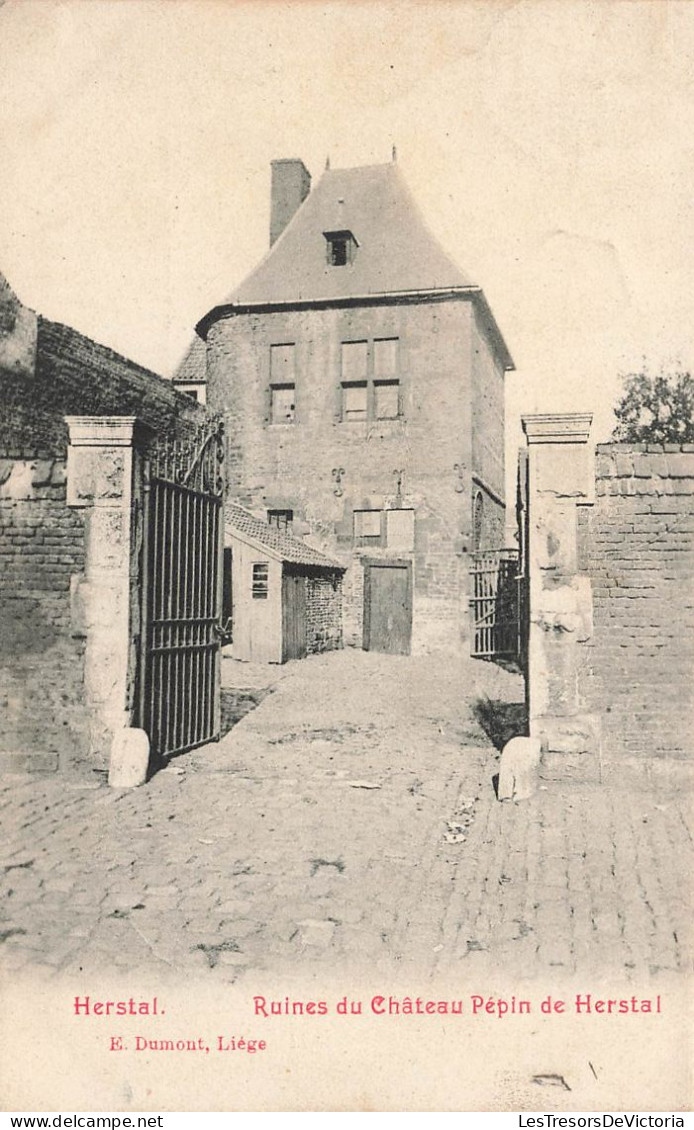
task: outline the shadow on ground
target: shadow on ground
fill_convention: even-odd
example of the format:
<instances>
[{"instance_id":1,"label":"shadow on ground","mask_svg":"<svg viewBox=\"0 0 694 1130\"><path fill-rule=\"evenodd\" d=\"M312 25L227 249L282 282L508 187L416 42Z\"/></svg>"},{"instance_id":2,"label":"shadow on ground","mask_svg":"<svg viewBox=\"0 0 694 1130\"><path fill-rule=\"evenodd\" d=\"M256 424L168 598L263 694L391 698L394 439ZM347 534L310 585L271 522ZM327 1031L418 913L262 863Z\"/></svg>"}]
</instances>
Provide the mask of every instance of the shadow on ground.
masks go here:
<instances>
[{"instance_id":1,"label":"shadow on ground","mask_svg":"<svg viewBox=\"0 0 694 1130\"><path fill-rule=\"evenodd\" d=\"M221 689L220 701L221 715L221 737L225 735L247 714L254 710L267 695L271 692L271 688L233 689Z\"/></svg>"},{"instance_id":2,"label":"shadow on ground","mask_svg":"<svg viewBox=\"0 0 694 1130\"><path fill-rule=\"evenodd\" d=\"M479 698L473 704L473 711L479 723L490 740L498 750L502 750L505 744L512 738L516 736L526 736L528 732L528 725L527 708L525 702L510 702L485 698Z\"/></svg>"}]
</instances>

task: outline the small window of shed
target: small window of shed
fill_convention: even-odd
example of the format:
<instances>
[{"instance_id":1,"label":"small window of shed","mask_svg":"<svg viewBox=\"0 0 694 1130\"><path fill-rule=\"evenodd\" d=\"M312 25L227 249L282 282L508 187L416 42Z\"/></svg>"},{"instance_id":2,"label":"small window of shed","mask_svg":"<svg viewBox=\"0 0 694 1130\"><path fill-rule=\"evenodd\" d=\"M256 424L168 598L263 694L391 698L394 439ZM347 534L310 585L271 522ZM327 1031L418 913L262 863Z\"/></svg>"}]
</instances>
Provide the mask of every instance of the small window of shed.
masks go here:
<instances>
[{"instance_id":1,"label":"small window of shed","mask_svg":"<svg viewBox=\"0 0 694 1130\"><path fill-rule=\"evenodd\" d=\"M269 564L266 562L255 562L252 568L252 599L267 599L269 588Z\"/></svg>"}]
</instances>

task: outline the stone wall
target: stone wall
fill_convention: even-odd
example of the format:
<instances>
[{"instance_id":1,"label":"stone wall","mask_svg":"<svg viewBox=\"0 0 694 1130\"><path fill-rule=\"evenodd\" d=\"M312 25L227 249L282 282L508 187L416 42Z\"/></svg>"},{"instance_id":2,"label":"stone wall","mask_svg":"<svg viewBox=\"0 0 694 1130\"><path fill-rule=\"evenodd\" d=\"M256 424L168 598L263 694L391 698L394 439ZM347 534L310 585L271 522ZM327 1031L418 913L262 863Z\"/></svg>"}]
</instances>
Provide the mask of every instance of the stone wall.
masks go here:
<instances>
[{"instance_id":1,"label":"stone wall","mask_svg":"<svg viewBox=\"0 0 694 1130\"><path fill-rule=\"evenodd\" d=\"M72 579L84 569L84 533L82 516L66 506L65 461L54 457L38 458L18 454L0 458L0 602L4 611L0 623L0 767L7 769L55 769L60 761L65 765L82 754L85 736L84 695L84 640L73 616Z\"/></svg>"},{"instance_id":2,"label":"stone wall","mask_svg":"<svg viewBox=\"0 0 694 1130\"><path fill-rule=\"evenodd\" d=\"M479 550L504 548L506 516L505 504L504 372L502 363L491 347L479 313L475 307L472 330L471 349L471 468L473 476L472 495L473 517L476 494L481 490L483 498L483 515Z\"/></svg>"},{"instance_id":3,"label":"stone wall","mask_svg":"<svg viewBox=\"0 0 694 1130\"><path fill-rule=\"evenodd\" d=\"M593 634L584 644L579 676L579 689L589 711L601 714L602 763L624 758L641 763L655 759L691 759L694 754L694 446L609 445L597 446L595 505L578 509L578 568L590 578L593 604Z\"/></svg>"},{"instance_id":4,"label":"stone wall","mask_svg":"<svg viewBox=\"0 0 694 1130\"><path fill-rule=\"evenodd\" d=\"M0 339L0 427L4 449L37 451L42 450L64 456L67 442L66 415L135 415L159 434L185 434L204 417L204 410L175 390L170 382L66 326L32 315L36 326L31 362L22 369L10 366L5 356L11 345L16 353L22 325L17 318L11 333Z\"/></svg>"},{"instance_id":5,"label":"stone wall","mask_svg":"<svg viewBox=\"0 0 694 1130\"><path fill-rule=\"evenodd\" d=\"M0 587L4 613L0 629L0 766L7 768L53 769L88 754L93 765L106 766L112 732L132 707L133 687L124 684L122 668L134 669L134 658L129 655L120 666L113 661L112 644L95 647L95 640L115 640L109 617L120 607L125 652L136 650L139 627L138 578L127 573L140 567L136 557L128 557L137 507L136 482L110 482L97 508L66 490L67 416L91 417L99 424L128 413L145 422L147 435L188 435L205 416L204 410L178 392L164 379L64 325L48 321L24 307L0 275ZM98 559L116 553L120 538L113 524L116 496L124 501L123 527L125 584ZM115 725L101 717L106 682L111 680ZM103 590L94 598L99 582Z\"/></svg>"},{"instance_id":6,"label":"stone wall","mask_svg":"<svg viewBox=\"0 0 694 1130\"><path fill-rule=\"evenodd\" d=\"M308 655L341 648L342 644L342 578L340 574L315 573L306 576L306 642Z\"/></svg>"}]
</instances>

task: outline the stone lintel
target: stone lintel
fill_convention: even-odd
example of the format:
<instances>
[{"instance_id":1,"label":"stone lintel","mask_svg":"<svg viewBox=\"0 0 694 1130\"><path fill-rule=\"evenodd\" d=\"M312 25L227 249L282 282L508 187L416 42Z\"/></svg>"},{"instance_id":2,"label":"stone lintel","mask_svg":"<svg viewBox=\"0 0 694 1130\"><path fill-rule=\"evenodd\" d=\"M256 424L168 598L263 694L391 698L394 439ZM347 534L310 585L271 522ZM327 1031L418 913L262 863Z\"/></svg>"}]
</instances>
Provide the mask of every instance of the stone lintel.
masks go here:
<instances>
[{"instance_id":1,"label":"stone lintel","mask_svg":"<svg viewBox=\"0 0 694 1130\"><path fill-rule=\"evenodd\" d=\"M69 429L69 441L71 446L110 447L139 447L154 435L153 429L135 416L64 416Z\"/></svg>"},{"instance_id":2,"label":"stone lintel","mask_svg":"<svg viewBox=\"0 0 694 1130\"><path fill-rule=\"evenodd\" d=\"M550 444L587 443L589 436L592 419L592 413L554 413L546 414L523 415L521 419L523 430L529 444Z\"/></svg>"}]
</instances>

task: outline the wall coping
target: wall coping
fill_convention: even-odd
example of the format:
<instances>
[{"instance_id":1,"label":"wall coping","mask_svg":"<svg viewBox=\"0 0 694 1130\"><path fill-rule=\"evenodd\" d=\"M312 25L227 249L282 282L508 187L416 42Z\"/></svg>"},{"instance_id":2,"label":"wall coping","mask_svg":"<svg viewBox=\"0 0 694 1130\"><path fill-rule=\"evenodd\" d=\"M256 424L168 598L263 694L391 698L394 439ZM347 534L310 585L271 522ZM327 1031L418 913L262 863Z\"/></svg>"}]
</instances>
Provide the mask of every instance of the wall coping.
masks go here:
<instances>
[{"instance_id":1,"label":"wall coping","mask_svg":"<svg viewBox=\"0 0 694 1130\"><path fill-rule=\"evenodd\" d=\"M525 415L521 417L521 422L528 444L573 443L587 443L589 436L592 419L592 413L548 413Z\"/></svg>"},{"instance_id":2,"label":"wall coping","mask_svg":"<svg viewBox=\"0 0 694 1130\"><path fill-rule=\"evenodd\" d=\"M677 454L682 453L689 454L694 453L694 443L655 443L615 441L596 444L596 452L600 454L623 453L650 454Z\"/></svg>"},{"instance_id":3,"label":"wall coping","mask_svg":"<svg viewBox=\"0 0 694 1130\"><path fill-rule=\"evenodd\" d=\"M155 434L153 429L138 418L133 416L64 416L69 430L69 444L74 447L88 446L103 447L133 447L147 441Z\"/></svg>"}]
</instances>

